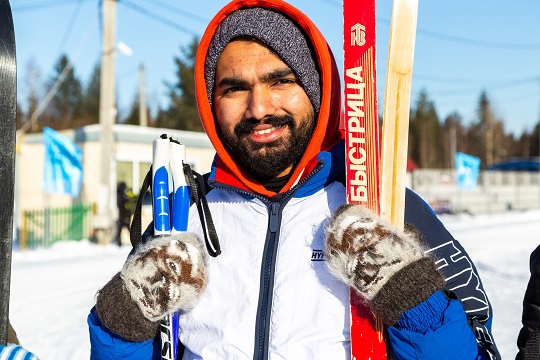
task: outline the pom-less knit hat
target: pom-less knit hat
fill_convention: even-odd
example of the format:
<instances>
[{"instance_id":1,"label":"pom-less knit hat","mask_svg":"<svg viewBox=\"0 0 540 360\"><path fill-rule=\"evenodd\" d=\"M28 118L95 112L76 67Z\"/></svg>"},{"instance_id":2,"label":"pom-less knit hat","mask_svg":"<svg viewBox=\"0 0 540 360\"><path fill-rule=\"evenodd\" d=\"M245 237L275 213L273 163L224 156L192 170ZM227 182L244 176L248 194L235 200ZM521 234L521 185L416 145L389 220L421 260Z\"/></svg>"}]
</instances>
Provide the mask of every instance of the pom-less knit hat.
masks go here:
<instances>
[{"instance_id":1,"label":"pom-less knit hat","mask_svg":"<svg viewBox=\"0 0 540 360\"><path fill-rule=\"evenodd\" d=\"M286 16L278 12L258 7L237 10L224 19L217 28L208 50L205 65L205 78L209 101L212 106L216 67L220 55L229 42L238 37L247 36L256 38L276 52L287 65L294 71L312 104L316 113L319 111L321 101L320 78L313 51L301 29Z\"/></svg>"}]
</instances>

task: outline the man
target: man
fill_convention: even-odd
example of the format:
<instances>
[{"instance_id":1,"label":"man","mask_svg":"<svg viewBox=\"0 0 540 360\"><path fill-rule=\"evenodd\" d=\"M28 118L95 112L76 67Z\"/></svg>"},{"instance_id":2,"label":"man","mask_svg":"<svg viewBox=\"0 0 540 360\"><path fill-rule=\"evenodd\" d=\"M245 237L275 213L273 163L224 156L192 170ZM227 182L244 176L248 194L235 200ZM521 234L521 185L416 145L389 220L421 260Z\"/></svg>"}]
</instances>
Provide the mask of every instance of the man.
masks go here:
<instances>
[{"instance_id":1,"label":"man","mask_svg":"<svg viewBox=\"0 0 540 360\"><path fill-rule=\"evenodd\" d=\"M215 258L206 257L197 213L190 217L189 233L149 240L134 252L121 271L98 294L96 304L89 317L93 359L150 359L160 318L180 309L180 341L185 347L183 359L350 359L349 285L355 289L386 325L390 350L396 359L486 359L499 357L490 333L491 309L472 261L420 198L408 191L406 218L412 229L401 233L361 206L342 206L345 200L344 175L344 145L339 131L340 89L338 71L325 39L306 16L281 0L236 0L217 13L202 38L197 55L195 73L197 102L203 124L217 154L208 182L212 189L207 196L223 253ZM324 251L326 261L312 261L317 258Z\"/></svg>"}]
</instances>

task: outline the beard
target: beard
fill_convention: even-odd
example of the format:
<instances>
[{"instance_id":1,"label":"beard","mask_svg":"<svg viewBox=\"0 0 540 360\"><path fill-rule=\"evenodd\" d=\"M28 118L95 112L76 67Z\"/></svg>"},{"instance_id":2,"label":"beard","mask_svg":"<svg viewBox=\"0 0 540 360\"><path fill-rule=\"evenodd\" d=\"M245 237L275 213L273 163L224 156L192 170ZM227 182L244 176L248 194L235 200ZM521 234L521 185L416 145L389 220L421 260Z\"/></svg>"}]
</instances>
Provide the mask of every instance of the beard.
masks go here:
<instances>
[{"instance_id":1,"label":"beard","mask_svg":"<svg viewBox=\"0 0 540 360\"><path fill-rule=\"evenodd\" d=\"M262 123L271 125L277 128L286 125L289 129L289 134L282 137L274 141L263 143L254 142L249 139L249 135L253 130L261 121L253 119L249 119L243 120L235 126L234 133L227 133L220 129L220 133L224 147L233 159L245 170L252 176L258 180L266 180L275 178L290 166L295 166L300 160L305 152L314 130L316 124L315 119L315 115L312 110L298 126L293 117L289 115L268 117L263 120Z\"/></svg>"}]
</instances>

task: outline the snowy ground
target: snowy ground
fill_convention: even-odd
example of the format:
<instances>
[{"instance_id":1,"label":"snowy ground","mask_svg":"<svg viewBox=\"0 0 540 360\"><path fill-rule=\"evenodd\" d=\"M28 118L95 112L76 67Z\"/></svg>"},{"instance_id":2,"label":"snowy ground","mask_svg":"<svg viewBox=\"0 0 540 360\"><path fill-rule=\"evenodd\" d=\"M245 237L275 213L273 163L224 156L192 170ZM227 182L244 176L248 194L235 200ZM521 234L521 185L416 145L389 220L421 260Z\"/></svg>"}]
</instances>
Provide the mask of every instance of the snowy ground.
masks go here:
<instances>
[{"instance_id":1,"label":"snowy ground","mask_svg":"<svg viewBox=\"0 0 540 360\"><path fill-rule=\"evenodd\" d=\"M120 268L130 248L126 246L121 248L114 246L99 246L88 243L63 242L50 249L33 251L15 251L13 255L10 316L21 342L43 360L80 360L89 358L89 344L86 317L93 304L96 291L106 283ZM515 344L520 325L522 299L529 276L528 263L530 253L540 244L540 211L532 211L488 216L442 216L441 219L447 227L464 246L477 266L494 309L493 332L503 359L513 359L517 351Z\"/></svg>"}]
</instances>

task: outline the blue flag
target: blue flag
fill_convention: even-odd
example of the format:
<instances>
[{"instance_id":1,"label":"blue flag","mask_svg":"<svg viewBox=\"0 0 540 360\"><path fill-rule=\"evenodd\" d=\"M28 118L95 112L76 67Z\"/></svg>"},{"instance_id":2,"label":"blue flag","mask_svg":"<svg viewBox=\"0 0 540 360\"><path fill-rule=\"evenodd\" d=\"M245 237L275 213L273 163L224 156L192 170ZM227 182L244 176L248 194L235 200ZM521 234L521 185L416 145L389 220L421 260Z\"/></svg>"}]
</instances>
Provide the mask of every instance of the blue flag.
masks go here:
<instances>
[{"instance_id":1,"label":"blue flag","mask_svg":"<svg viewBox=\"0 0 540 360\"><path fill-rule=\"evenodd\" d=\"M72 197L77 197L80 191L82 180L82 153L80 149L72 140L50 128L45 127L43 131L44 146L45 150L44 173L44 192L49 193L68 194Z\"/></svg>"},{"instance_id":2,"label":"blue flag","mask_svg":"<svg viewBox=\"0 0 540 360\"><path fill-rule=\"evenodd\" d=\"M457 152L455 155L456 170L457 180L457 188L464 190L475 190L478 180L478 176L480 167L480 159L476 157L466 154Z\"/></svg>"}]
</instances>

